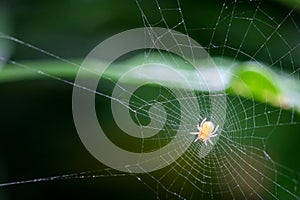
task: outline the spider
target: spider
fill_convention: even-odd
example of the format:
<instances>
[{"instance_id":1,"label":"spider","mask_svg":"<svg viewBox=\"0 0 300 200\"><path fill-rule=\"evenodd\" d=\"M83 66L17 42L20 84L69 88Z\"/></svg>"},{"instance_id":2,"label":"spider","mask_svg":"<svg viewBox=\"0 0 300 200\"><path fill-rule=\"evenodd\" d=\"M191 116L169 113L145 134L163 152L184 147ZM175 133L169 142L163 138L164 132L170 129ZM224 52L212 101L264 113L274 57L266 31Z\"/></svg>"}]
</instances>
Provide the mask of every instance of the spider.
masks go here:
<instances>
[{"instance_id":1,"label":"spider","mask_svg":"<svg viewBox=\"0 0 300 200\"><path fill-rule=\"evenodd\" d=\"M209 143L213 144L210 138L215 137L219 134L215 134L217 131L219 127L219 125L218 124L215 129L215 125L210 121L206 121L207 118L204 118L201 123L199 127L199 125L197 125L198 132L190 132L190 134L195 135L197 135L197 137L194 142L198 141L196 140L200 140L203 141L207 146L207 141L209 141Z\"/></svg>"}]
</instances>

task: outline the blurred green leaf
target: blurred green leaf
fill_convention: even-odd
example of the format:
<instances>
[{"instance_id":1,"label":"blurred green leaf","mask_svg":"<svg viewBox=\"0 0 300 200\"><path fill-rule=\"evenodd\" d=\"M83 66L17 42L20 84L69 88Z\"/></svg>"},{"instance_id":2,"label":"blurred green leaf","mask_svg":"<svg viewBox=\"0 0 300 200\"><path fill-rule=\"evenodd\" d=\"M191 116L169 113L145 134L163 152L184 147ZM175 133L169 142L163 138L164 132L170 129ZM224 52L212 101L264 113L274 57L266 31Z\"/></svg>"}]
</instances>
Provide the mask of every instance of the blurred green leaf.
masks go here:
<instances>
[{"instance_id":1,"label":"blurred green leaf","mask_svg":"<svg viewBox=\"0 0 300 200\"><path fill-rule=\"evenodd\" d=\"M165 57L163 59L154 53L145 60L143 55L139 55L121 62L114 63L109 69L104 72L104 77L111 80L118 80L118 78L138 65L148 63L155 63L144 73L131 73L126 79L122 79L123 82L129 84L138 84L160 80L167 87L184 87L183 81L188 80L191 87L181 89L192 89L196 91L200 91L199 86L199 82L206 81L206 84L214 84L215 91L209 92L221 92L225 89L228 94L240 96L260 102L265 102L273 106L288 109L295 108L300 111L300 81L294 78L290 75L273 71L268 67L260 63L250 62L233 62L228 59L214 58L217 68L212 68L208 66L201 66L201 75L207 79L201 81L194 68L190 67L191 65L181 59L175 57L171 60ZM71 65L67 63L63 63L59 61L32 61L30 62L23 62L23 64L18 64L14 63L6 65L0 74L0 83L50 78L57 77L64 79L74 79L79 68ZM160 71L162 64L173 66L177 66L179 73L186 79L172 79L172 77L167 77ZM214 77L216 73L220 74L223 81L221 85L216 85ZM92 75L91 71L86 70L86 76ZM98 64L99 68L104 65Z\"/></svg>"},{"instance_id":2,"label":"blurred green leaf","mask_svg":"<svg viewBox=\"0 0 300 200\"><path fill-rule=\"evenodd\" d=\"M256 63L248 62L247 63L243 63L239 65L239 66L235 71L235 76L232 77L231 82L231 86L229 89L230 92L249 98L253 98L262 102L266 101L274 105L281 105L283 100L283 94L280 87L281 87L280 81L277 78L276 74L272 73L273 72L263 66L258 66Z\"/></svg>"}]
</instances>

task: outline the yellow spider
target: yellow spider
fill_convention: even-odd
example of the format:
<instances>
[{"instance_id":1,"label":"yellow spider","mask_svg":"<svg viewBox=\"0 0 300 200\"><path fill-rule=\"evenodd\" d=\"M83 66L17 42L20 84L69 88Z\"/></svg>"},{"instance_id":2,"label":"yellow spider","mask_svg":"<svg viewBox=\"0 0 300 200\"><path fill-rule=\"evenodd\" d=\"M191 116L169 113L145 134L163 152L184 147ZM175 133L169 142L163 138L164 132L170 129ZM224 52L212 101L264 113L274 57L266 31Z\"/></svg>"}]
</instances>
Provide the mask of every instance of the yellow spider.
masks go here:
<instances>
[{"instance_id":1,"label":"yellow spider","mask_svg":"<svg viewBox=\"0 0 300 200\"><path fill-rule=\"evenodd\" d=\"M196 140L200 140L203 141L207 146L207 141L208 139L209 143L213 144L210 138L215 137L219 134L215 134L217 131L219 127L219 124L215 129L215 125L210 121L206 121L207 118L204 118L201 123L199 127L199 125L197 125L198 132L190 132L190 134L195 135L197 135L197 137L194 142L198 141Z\"/></svg>"}]
</instances>

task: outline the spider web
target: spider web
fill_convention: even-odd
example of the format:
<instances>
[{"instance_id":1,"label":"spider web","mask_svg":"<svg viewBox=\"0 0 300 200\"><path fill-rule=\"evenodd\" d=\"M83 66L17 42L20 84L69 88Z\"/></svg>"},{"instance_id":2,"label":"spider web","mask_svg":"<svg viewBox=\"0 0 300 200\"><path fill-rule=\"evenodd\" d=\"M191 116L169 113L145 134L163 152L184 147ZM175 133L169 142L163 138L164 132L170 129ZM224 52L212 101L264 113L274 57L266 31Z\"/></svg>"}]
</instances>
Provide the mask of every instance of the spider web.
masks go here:
<instances>
[{"instance_id":1,"label":"spider web","mask_svg":"<svg viewBox=\"0 0 300 200\"><path fill-rule=\"evenodd\" d=\"M225 92L218 93L194 92L178 89L182 95L189 99L196 93L198 105L189 105L193 107L200 106L200 113L194 113L188 116L181 116L180 107L171 89L160 85L146 87L133 92L124 89L124 94L129 93L131 97L128 108L135 111L131 113L133 121L142 128L146 126L151 129L156 129L164 125L160 133L152 137L132 141L127 145L121 142L122 132L116 128L112 130L121 133L112 136L111 140L123 147L135 152L147 152L159 149L171 141L175 136L179 121L185 121L187 134L196 131L196 126L205 116L213 121L217 121L219 113L226 113L226 120L219 132L219 139L206 156L201 156L203 146L200 142L193 143L183 155L165 168L154 172L139 174L122 173L110 168L61 175L50 177L11 182L0 184L2 186L66 179L83 179L110 177L123 177L132 176L152 190L157 198L204 199L232 198L237 199L299 199L300 193L300 179L299 168L283 158L291 156L288 152L282 153L284 147L279 142L283 136L285 141L293 145L293 152L297 152L297 143L293 142L295 133L287 131L289 126L299 127L300 120L295 107L288 111L281 108L275 108L265 103L260 103L250 99L229 95ZM220 10L219 15L211 17L211 21L204 18L208 13L201 9L201 3L195 6L195 12L184 10L188 6L178 1L171 3L156 0L151 2L141 1L136 1L144 27L163 27L185 33L200 42L212 56L220 57L222 66L222 59L233 58L228 66L233 67L236 61L248 60L265 63L273 69L278 71L287 72L290 77L299 79L299 56L300 44L299 37L293 40L289 39L290 27L299 35L299 16L294 9L281 14L281 18L274 18L267 5L260 1L224 1L215 9ZM12 64L79 88L89 91L97 94L96 101L110 105L110 100L124 103L121 92L120 97L112 97L111 91L93 91L59 77L43 71L38 71L30 66L9 59ZM75 67L80 66L67 60L2 33L1 37L23 45ZM167 64L180 66L174 55L158 51ZM113 87L123 89L123 84L118 82L103 80L108 88ZM149 50L144 53L145 63L150 58L153 52ZM100 120L104 117L109 121L113 121L113 117L97 113ZM196 28L189 25L191 20L199 20L199 24ZM220 98L226 96L226 106L222 105ZM186 144L188 138L184 138L178 145ZM216 111L211 109L212 104L218 105ZM150 109L158 103L164 106ZM201 37L210 42L202 44ZM149 120L153 120L153 125L147 126ZM138 162L133 166L126 166L129 168L139 166ZM251 42L254 38L258 38L255 43ZM109 128L102 124L108 133ZM157 112L161 112L161 116L157 116ZM278 129L283 131L278 135ZM167 119L163 118L165 112Z\"/></svg>"}]
</instances>

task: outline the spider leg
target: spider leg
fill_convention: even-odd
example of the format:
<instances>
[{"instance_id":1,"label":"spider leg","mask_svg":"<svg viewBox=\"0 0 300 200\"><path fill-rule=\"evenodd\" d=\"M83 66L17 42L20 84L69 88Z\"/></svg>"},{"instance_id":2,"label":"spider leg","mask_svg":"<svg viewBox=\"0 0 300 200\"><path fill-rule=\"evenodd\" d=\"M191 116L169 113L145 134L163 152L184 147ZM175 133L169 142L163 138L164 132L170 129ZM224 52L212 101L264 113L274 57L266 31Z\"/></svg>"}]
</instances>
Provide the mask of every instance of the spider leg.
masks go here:
<instances>
[{"instance_id":1,"label":"spider leg","mask_svg":"<svg viewBox=\"0 0 300 200\"><path fill-rule=\"evenodd\" d=\"M199 132L201 129L198 123L197 128Z\"/></svg>"},{"instance_id":2,"label":"spider leg","mask_svg":"<svg viewBox=\"0 0 300 200\"><path fill-rule=\"evenodd\" d=\"M198 132L190 132L191 135L198 135L200 133Z\"/></svg>"},{"instance_id":3,"label":"spider leg","mask_svg":"<svg viewBox=\"0 0 300 200\"><path fill-rule=\"evenodd\" d=\"M206 139L204 142L205 145L207 145Z\"/></svg>"},{"instance_id":4,"label":"spider leg","mask_svg":"<svg viewBox=\"0 0 300 200\"><path fill-rule=\"evenodd\" d=\"M204 118L201 123L200 125L200 129L202 127L205 122L207 118ZM199 129L199 131L200 131L200 130Z\"/></svg>"},{"instance_id":5,"label":"spider leg","mask_svg":"<svg viewBox=\"0 0 300 200\"><path fill-rule=\"evenodd\" d=\"M208 138L209 143L213 145L213 142L209 139Z\"/></svg>"},{"instance_id":6,"label":"spider leg","mask_svg":"<svg viewBox=\"0 0 300 200\"><path fill-rule=\"evenodd\" d=\"M217 125L217 126L211 134L211 136L216 133L219 127L219 125Z\"/></svg>"},{"instance_id":7,"label":"spider leg","mask_svg":"<svg viewBox=\"0 0 300 200\"><path fill-rule=\"evenodd\" d=\"M219 134L213 134L215 135L211 135L210 138L215 137Z\"/></svg>"},{"instance_id":8,"label":"spider leg","mask_svg":"<svg viewBox=\"0 0 300 200\"><path fill-rule=\"evenodd\" d=\"M198 137L193 141L196 142L199 138Z\"/></svg>"}]
</instances>

